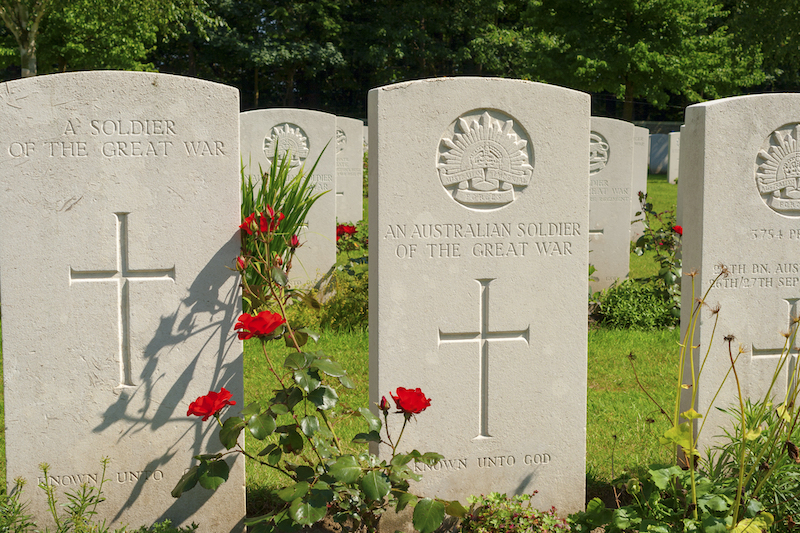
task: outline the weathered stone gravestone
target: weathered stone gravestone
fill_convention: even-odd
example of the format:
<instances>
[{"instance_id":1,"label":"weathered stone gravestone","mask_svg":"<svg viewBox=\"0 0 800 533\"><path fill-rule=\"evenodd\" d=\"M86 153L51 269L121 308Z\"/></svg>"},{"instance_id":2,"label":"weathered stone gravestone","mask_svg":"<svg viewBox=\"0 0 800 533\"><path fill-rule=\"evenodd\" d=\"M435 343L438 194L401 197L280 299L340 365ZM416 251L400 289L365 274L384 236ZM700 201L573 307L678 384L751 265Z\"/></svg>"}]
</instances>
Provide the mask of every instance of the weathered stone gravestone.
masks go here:
<instances>
[{"instance_id":1,"label":"weathered stone gravestone","mask_svg":"<svg viewBox=\"0 0 800 533\"><path fill-rule=\"evenodd\" d=\"M336 160L337 150L336 117L331 114L310 110L283 108L257 110L240 113L241 155L246 174L257 176L269 168L277 143L279 158L288 151L291 155L292 165L297 169L304 167L306 173L310 171L315 162L320 158L312 177L315 193L325 192L316 202L308 214L306 230L299 236L302 245L297 251L289 278L296 284L304 284L316 282L334 265L336 257Z\"/></svg>"},{"instance_id":2,"label":"weathered stone gravestone","mask_svg":"<svg viewBox=\"0 0 800 533\"><path fill-rule=\"evenodd\" d=\"M198 522L203 532L241 531L244 512L244 460L236 459L228 482L215 493L198 487L177 501L169 494L197 454L222 451L214 426L186 416L189 403L212 389L227 388L242 405L242 348L232 327L242 308L236 278L229 266L238 254L239 195L238 96L236 89L194 79L152 73L84 72L30 78L2 84L0 115L0 204L4 366L7 480L21 476L29 481L25 496L40 524L46 523L47 501L37 482L53 485L62 504L66 502L65 491L101 483L101 458L110 458L102 490L106 500L97 507L100 519L136 527L169 518L174 524ZM46 480L37 466L44 461L51 466Z\"/></svg>"},{"instance_id":3,"label":"weathered stone gravestone","mask_svg":"<svg viewBox=\"0 0 800 533\"><path fill-rule=\"evenodd\" d=\"M627 277L629 270L633 165L634 153L634 126L630 123L608 118L592 117L589 153L590 203L589 262L596 268L589 285L593 292L605 289L618 280Z\"/></svg>"},{"instance_id":4,"label":"weathered stone gravestone","mask_svg":"<svg viewBox=\"0 0 800 533\"><path fill-rule=\"evenodd\" d=\"M633 165L632 187L631 204L631 221L644 218L644 214L638 215L635 214L641 211L641 204L639 200L639 192L647 194L647 186L649 155L649 129L640 127L634 127L634 142ZM634 243L642 235L644 228L644 222L636 222L631 225L630 232L630 238Z\"/></svg>"},{"instance_id":5,"label":"weathered stone gravestone","mask_svg":"<svg viewBox=\"0 0 800 533\"><path fill-rule=\"evenodd\" d=\"M336 117L336 216L338 223L354 223L360 221L363 217L363 165L364 143L363 136L364 126L362 121L344 117Z\"/></svg>"},{"instance_id":6,"label":"weathered stone gravestone","mask_svg":"<svg viewBox=\"0 0 800 533\"><path fill-rule=\"evenodd\" d=\"M668 160L669 138L668 134L650 134L650 141L649 164L649 172L652 174L664 174L667 172Z\"/></svg>"},{"instance_id":7,"label":"weathered stone gravestone","mask_svg":"<svg viewBox=\"0 0 800 533\"><path fill-rule=\"evenodd\" d=\"M678 179L679 175L678 176L680 165L680 144L681 132L671 132L669 135L669 145L668 166L667 170L668 180L669 184L675 184Z\"/></svg>"},{"instance_id":8,"label":"weathered stone gravestone","mask_svg":"<svg viewBox=\"0 0 800 533\"><path fill-rule=\"evenodd\" d=\"M741 344L744 351L737 364L743 394L753 400L764 397L785 340L781 333L789 331L790 318L800 315L800 265L797 255L800 232L800 94L772 94L728 98L687 107L681 159L682 169L679 191L682 205L684 273L696 269L695 283L699 297L710 285L724 264L730 275L719 279L707 298L710 307L720 306L713 344L697 390L697 411L705 415L721 380L730 366L724 335L734 335L733 354ZM699 315L694 344L701 346L698 357L702 357L711 342L715 317L704 311ZM720 432L719 426L730 420L712 408L701 435L703 445ZM713 405L723 408L738 406L735 383L731 377ZM797 357L793 355L773 390L776 402L782 402L789 379L787 372L795 367ZM682 285L683 302L691 302L691 278L685 275ZM688 322L690 308L685 304L682 309L682 330Z\"/></svg>"},{"instance_id":9,"label":"weathered stone gravestone","mask_svg":"<svg viewBox=\"0 0 800 533\"><path fill-rule=\"evenodd\" d=\"M405 431L400 449L440 452L445 458L435 466L413 465L424 478L413 489L421 494L466 502L466 496L494 491L509 493L540 491L533 503L541 509L554 504L562 514L584 506L586 386L586 299L588 202L586 153L589 135L589 97L585 93L526 81L483 78L453 78L408 82L375 89L369 93L370 151L370 396L373 405L398 387L421 388L433 402ZM396 438L402 417L390 417L390 430Z\"/></svg>"}]
</instances>

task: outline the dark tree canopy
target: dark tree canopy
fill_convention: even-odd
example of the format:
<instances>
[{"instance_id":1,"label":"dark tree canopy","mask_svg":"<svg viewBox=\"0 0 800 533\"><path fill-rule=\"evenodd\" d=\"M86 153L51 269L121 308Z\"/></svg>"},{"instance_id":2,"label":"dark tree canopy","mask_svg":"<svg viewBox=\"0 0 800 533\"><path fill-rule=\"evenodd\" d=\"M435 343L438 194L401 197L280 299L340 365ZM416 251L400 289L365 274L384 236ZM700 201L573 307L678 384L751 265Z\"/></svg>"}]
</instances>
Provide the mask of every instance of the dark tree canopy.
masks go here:
<instances>
[{"instance_id":1,"label":"dark tree canopy","mask_svg":"<svg viewBox=\"0 0 800 533\"><path fill-rule=\"evenodd\" d=\"M793 90L800 85L800 28L793 22L800 0L667 0L66 0L0 0L0 13L5 31L0 33L0 67L19 66L6 69L6 78L58 71L86 69L122 69L155 70L205 78L240 87L243 108L290 106L313 108L363 118L368 90L376 86L425 77L465 75L515 77L562 85L594 93L621 105L609 107L609 114L631 119L658 118L667 105L680 109L692 102L766 89Z\"/></svg>"}]
</instances>

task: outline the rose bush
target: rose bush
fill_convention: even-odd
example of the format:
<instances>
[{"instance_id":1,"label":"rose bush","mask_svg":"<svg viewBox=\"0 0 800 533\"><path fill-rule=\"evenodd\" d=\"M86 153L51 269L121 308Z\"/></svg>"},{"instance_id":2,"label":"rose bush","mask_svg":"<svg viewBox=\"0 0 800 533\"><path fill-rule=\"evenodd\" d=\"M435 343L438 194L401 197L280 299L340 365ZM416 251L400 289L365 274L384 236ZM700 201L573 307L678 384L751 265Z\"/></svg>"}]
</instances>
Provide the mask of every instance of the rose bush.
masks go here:
<instances>
[{"instance_id":1,"label":"rose bush","mask_svg":"<svg viewBox=\"0 0 800 533\"><path fill-rule=\"evenodd\" d=\"M242 236L242 254L234 262L242 276L243 295L251 310L241 315L234 327L241 339L256 339L260 342L266 366L279 385L266 403L253 402L245 406L239 414L221 420L219 413L231 396L212 392L192 403L189 413L208 418L213 415L220 426L219 438L225 452L195 456L198 462L187 471L172 491L174 498L198 485L214 490L227 479L229 472L228 460L237 453L284 474L287 484L273 492L277 506L265 514L245 521L249 532L295 531L329 517L337 522L374 531L382 514L391 507L398 511L413 506L413 526L423 533L432 533L443 521L445 513L462 517L466 511L459 503L415 496L410 490L410 482L422 478L409 466L413 461L433 465L442 459L442 455L414 450L406 454L398 453L398 446L409 419L432 404L421 390L398 388L393 397L405 422L397 439L391 438L385 423L389 415L388 402L384 397L379 407L383 413L384 422L367 408L357 409L366 422L366 431L355 436L353 442L363 449L363 444L376 443L390 447L391 455L381 459L365 451L355 454L345 452L330 415L344 389L354 387L343 367L318 350L307 348L309 342L316 342L319 335L286 320L286 307L291 302L314 303L306 292L291 286L289 278L294 253L300 244L297 236L304 219L283 214L276 204L293 213L298 210L275 197L275 203L243 209ZM273 360L265 345L280 338L290 352L283 360ZM249 436L265 444L258 454L249 453L242 444L242 433L246 431ZM288 176L288 170L277 172L272 168L269 176ZM301 194L295 201L305 202ZM380 436L385 426L386 437Z\"/></svg>"}]
</instances>

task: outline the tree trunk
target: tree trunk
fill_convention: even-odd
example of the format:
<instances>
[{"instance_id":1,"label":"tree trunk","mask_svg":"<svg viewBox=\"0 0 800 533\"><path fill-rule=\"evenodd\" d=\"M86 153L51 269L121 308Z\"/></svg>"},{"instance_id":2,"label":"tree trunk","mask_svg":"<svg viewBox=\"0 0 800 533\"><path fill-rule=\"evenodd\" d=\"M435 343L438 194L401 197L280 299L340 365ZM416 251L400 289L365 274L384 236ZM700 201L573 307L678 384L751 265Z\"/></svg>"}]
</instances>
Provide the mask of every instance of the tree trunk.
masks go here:
<instances>
[{"instance_id":1,"label":"tree trunk","mask_svg":"<svg viewBox=\"0 0 800 533\"><path fill-rule=\"evenodd\" d=\"M36 46L36 40L38 33L39 24L46 11L50 0L34 0L30 7L30 13L28 4L20 0L1 0L0 5L0 17L17 42L20 52L21 74L23 78L37 75Z\"/></svg>"},{"instance_id":2,"label":"tree trunk","mask_svg":"<svg viewBox=\"0 0 800 533\"><path fill-rule=\"evenodd\" d=\"M28 42L26 46L20 45L21 67L21 74L22 78L36 76L37 74L37 66L35 42Z\"/></svg>"},{"instance_id":3,"label":"tree trunk","mask_svg":"<svg viewBox=\"0 0 800 533\"><path fill-rule=\"evenodd\" d=\"M259 98L259 69L256 65L254 73L254 108L258 108Z\"/></svg>"},{"instance_id":4,"label":"tree trunk","mask_svg":"<svg viewBox=\"0 0 800 533\"><path fill-rule=\"evenodd\" d=\"M631 81L626 79L623 113L623 120L631 122L634 120L634 89Z\"/></svg>"}]
</instances>

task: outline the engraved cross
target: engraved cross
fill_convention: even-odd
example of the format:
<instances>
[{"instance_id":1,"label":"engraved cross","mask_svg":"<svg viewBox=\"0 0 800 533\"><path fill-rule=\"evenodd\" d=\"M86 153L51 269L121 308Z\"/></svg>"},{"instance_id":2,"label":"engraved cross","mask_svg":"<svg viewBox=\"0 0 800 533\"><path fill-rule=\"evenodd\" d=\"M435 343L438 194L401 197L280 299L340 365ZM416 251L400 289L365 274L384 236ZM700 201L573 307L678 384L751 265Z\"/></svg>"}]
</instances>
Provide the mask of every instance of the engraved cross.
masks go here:
<instances>
[{"instance_id":1,"label":"engraved cross","mask_svg":"<svg viewBox=\"0 0 800 533\"><path fill-rule=\"evenodd\" d=\"M488 388L489 366L489 348L491 342L500 341L510 341L523 340L530 346L530 325L525 330L515 331L490 331L489 324L489 285L495 279L477 279L481 292L479 305L480 327L479 331L474 331L458 333L445 333L438 329L438 342L439 346L446 343L478 342L480 362L479 385L480 392L479 415L479 435L475 438L490 438L488 423Z\"/></svg>"},{"instance_id":2,"label":"engraved cross","mask_svg":"<svg viewBox=\"0 0 800 533\"><path fill-rule=\"evenodd\" d=\"M751 347L751 352L753 357L779 357L784 353L783 347L769 348L757 348L754 343ZM798 316L798 304L800 298L786 298L782 299L788 304L788 312L787 331L791 330L793 316L794 317ZM789 355L789 382L792 378L792 374L791 369L796 365L797 353ZM790 351L794 346L789 346ZM787 383L787 386L791 386L791 383Z\"/></svg>"},{"instance_id":3,"label":"engraved cross","mask_svg":"<svg viewBox=\"0 0 800 533\"><path fill-rule=\"evenodd\" d=\"M69 280L70 285L80 282L111 282L117 284L118 315L117 319L119 336L120 387L134 386L131 367L130 331L130 313L129 283L139 281L175 281L175 267L164 269L136 270L129 268L128 259L128 232L127 213L115 213L117 221L116 228L116 270L99 270L77 271L70 267Z\"/></svg>"}]
</instances>

